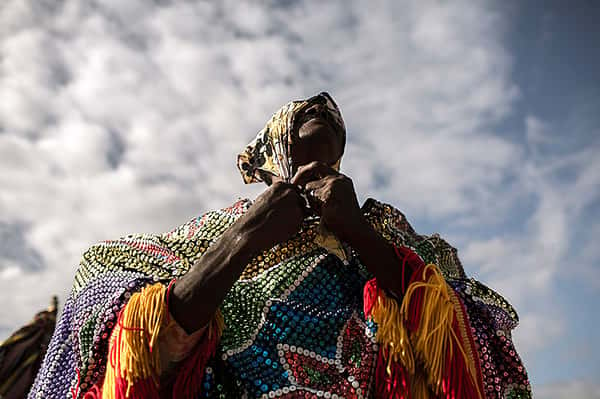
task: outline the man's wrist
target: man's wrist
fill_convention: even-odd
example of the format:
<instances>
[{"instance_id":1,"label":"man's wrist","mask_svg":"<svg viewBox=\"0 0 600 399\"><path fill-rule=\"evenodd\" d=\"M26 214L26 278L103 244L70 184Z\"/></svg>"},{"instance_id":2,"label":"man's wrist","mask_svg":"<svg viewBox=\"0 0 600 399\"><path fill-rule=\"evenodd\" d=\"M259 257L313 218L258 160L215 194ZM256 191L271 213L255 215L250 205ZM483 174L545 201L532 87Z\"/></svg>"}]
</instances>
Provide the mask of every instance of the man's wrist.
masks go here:
<instances>
[{"instance_id":1,"label":"man's wrist","mask_svg":"<svg viewBox=\"0 0 600 399\"><path fill-rule=\"evenodd\" d=\"M353 223L350 224L347 232L340 238L347 243L352 247L360 251L365 244L371 241L375 234L377 234L371 225L362 214L357 217L353 219Z\"/></svg>"}]
</instances>

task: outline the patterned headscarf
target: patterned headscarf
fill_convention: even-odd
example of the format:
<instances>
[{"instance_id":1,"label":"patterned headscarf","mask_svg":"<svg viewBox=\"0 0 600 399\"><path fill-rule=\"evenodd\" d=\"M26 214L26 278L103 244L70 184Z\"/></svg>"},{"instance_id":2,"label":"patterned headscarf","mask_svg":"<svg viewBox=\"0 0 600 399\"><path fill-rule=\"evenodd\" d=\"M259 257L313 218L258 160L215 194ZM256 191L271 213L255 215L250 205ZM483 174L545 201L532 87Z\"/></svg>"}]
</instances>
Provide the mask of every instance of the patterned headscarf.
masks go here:
<instances>
[{"instance_id":1,"label":"patterned headscarf","mask_svg":"<svg viewBox=\"0 0 600 399\"><path fill-rule=\"evenodd\" d=\"M323 116L334 126L342 132L345 140L345 125L339 109L337 105L327 92L322 92L306 100L296 100L285 105L274 114L252 142L248 144L243 152L238 155L237 164L245 183L265 182L269 185L273 176L278 176L289 182L293 176L291 149L298 136L298 123L302 121L302 116L305 110L316 104L322 104L326 110ZM331 166L339 171L341 157Z\"/></svg>"}]
</instances>

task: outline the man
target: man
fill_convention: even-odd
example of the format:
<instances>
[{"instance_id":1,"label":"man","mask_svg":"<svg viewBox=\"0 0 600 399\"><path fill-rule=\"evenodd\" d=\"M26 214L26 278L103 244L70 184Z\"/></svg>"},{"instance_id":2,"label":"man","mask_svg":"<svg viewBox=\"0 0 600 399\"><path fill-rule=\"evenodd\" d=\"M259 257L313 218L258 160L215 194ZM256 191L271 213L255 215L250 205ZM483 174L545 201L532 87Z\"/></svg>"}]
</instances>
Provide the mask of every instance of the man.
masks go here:
<instances>
[{"instance_id":1,"label":"man","mask_svg":"<svg viewBox=\"0 0 600 399\"><path fill-rule=\"evenodd\" d=\"M351 179L339 171L347 134L338 107L326 92L302 101L294 101L281 108L238 157L238 166L246 183L264 181L269 187L253 202L243 199L230 207L209 213L163 235L136 235L94 246L84 254L71 294L30 397L63 397L68 393L89 398L194 397L457 398L531 397L526 373L512 344L510 332L517 324L517 314L501 296L465 275L455 250L438 236L418 236L398 210L369 198L360 208Z\"/></svg>"},{"instance_id":2,"label":"man","mask_svg":"<svg viewBox=\"0 0 600 399\"><path fill-rule=\"evenodd\" d=\"M0 398L7 399L18 399L26 396L41 365L42 360L56 324L57 297L53 297L50 306L46 309L37 313L31 321L17 330L3 342L0 342Z\"/></svg>"}]
</instances>

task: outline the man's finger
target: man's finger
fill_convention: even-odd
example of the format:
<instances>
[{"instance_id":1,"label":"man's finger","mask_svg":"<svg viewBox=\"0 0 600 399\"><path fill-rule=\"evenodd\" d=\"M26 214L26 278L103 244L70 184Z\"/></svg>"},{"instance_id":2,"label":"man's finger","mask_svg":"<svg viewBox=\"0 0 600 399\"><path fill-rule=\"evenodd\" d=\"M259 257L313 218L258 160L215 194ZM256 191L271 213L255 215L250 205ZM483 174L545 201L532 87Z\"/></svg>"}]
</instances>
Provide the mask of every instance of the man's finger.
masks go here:
<instances>
[{"instance_id":1,"label":"man's finger","mask_svg":"<svg viewBox=\"0 0 600 399\"><path fill-rule=\"evenodd\" d=\"M323 187L326 183L327 182L323 179L317 179L319 180L314 180L307 183L304 187L304 190L307 194L311 191L315 191Z\"/></svg>"},{"instance_id":2,"label":"man's finger","mask_svg":"<svg viewBox=\"0 0 600 399\"><path fill-rule=\"evenodd\" d=\"M292 179L291 183L295 185L305 186L309 181L317 180L329 175L336 175L339 173L331 167L322 162L314 161L309 164L300 166L297 172Z\"/></svg>"},{"instance_id":3,"label":"man's finger","mask_svg":"<svg viewBox=\"0 0 600 399\"><path fill-rule=\"evenodd\" d=\"M282 182L278 182L274 184L276 184L283 189L289 190L289 195L293 196L297 201L299 207L303 213L305 217L310 215L310 209L306 206L310 205L310 201L307 205L307 200L304 195L304 191L299 187L290 183Z\"/></svg>"},{"instance_id":4,"label":"man's finger","mask_svg":"<svg viewBox=\"0 0 600 399\"><path fill-rule=\"evenodd\" d=\"M322 189L324 185L320 184L323 181L319 180L320 181L309 182L306 187L305 194L306 192L306 197L310 206L317 214L321 214L321 209L324 202L322 195Z\"/></svg>"}]
</instances>

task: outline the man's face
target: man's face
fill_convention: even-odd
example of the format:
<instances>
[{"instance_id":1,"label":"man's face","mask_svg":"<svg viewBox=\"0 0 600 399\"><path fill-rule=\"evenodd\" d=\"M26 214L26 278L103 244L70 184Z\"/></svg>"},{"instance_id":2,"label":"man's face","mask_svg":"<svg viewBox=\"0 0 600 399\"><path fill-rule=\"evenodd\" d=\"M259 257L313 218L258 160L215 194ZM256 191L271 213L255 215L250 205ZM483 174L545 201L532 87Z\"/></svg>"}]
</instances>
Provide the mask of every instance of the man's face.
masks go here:
<instances>
[{"instance_id":1,"label":"man's face","mask_svg":"<svg viewBox=\"0 0 600 399\"><path fill-rule=\"evenodd\" d=\"M326 107L320 104L314 104L308 108L300 115L294 128L295 130L292 135L293 142L292 149L293 174L299 166L315 161L319 161L327 164L332 165L340 158L344 151L344 141L343 132L328 118Z\"/></svg>"}]
</instances>

